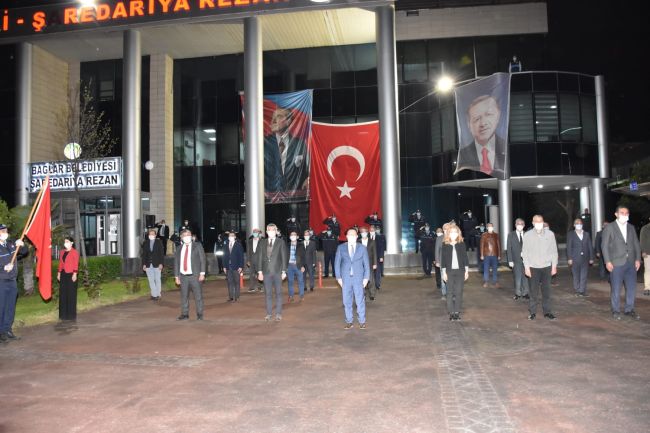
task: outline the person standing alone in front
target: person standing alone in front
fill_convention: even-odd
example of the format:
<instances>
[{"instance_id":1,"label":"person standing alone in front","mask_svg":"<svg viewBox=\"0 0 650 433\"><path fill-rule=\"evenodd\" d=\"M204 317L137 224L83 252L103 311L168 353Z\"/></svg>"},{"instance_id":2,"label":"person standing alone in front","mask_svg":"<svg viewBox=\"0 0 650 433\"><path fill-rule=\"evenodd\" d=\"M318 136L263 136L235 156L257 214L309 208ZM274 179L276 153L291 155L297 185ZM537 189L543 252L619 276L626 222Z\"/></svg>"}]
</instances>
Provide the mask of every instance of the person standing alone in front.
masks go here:
<instances>
[{"instance_id":1,"label":"person standing alone in front","mask_svg":"<svg viewBox=\"0 0 650 433\"><path fill-rule=\"evenodd\" d=\"M367 250L363 245L357 242L357 231L351 227L346 234L347 242L340 245L337 249L335 260L335 272L337 276L337 281L342 289L342 293L346 324L344 329L348 330L353 327L353 302L356 303L358 321L360 329L366 329L364 289L369 280L371 272Z\"/></svg>"}]
</instances>

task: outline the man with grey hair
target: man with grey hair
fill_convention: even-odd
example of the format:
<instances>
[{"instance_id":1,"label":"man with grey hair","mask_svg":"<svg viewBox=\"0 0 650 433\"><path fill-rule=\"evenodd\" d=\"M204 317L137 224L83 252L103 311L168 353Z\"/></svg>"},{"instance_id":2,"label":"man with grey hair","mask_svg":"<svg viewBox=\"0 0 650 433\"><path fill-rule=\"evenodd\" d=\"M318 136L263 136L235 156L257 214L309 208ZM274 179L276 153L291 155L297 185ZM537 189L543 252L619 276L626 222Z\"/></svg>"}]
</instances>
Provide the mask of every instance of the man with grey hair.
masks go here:
<instances>
[{"instance_id":1,"label":"man with grey hair","mask_svg":"<svg viewBox=\"0 0 650 433\"><path fill-rule=\"evenodd\" d=\"M556 318L551 309L551 277L557 273L558 255L557 243L553 232L549 230L544 230L544 218L540 215L535 215L532 220L534 228L526 233L523 238L522 257L526 276L530 278L529 320L535 320L540 287L542 292L542 306L544 317L550 320L555 320Z\"/></svg>"},{"instance_id":2,"label":"man with grey hair","mask_svg":"<svg viewBox=\"0 0 650 433\"><path fill-rule=\"evenodd\" d=\"M524 263L521 255L523 246L523 242L525 223L523 219L517 218L515 222L515 231L512 231L508 234L506 248L506 252L509 266L512 270L513 274L515 293L513 297L514 301L521 299L529 299L529 290L528 281L525 275Z\"/></svg>"},{"instance_id":3,"label":"man with grey hair","mask_svg":"<svg viewBox=\"0 0 650 433\"><path fill-rule=\"evenodd\" d=\"M258 272L258 279L263 281L266 295L266 314L265 319L267 322L271 320L273 311L273 297L275 293L276 305L276 313L275 320L279 322L282 318L282 281L286 279L289 259L286 243L277 238L277 226L271 223L266 226L267 238L261 240L258 246L259 251L257 268Z\"/></svg>"},{"instance_id":4,"label":"man with grey hair","mask_svg":"<svg viewBox=\"0 0 650 433\"><path fill-rule=\"evenodd\" d=\"M176 320L185 320L189 319L189 292L191 288L194 295L196 306L197 320L203 320L203 312L204 306L202 294L202 284L205 279L206 269L206 258L203 246L200 242L193 240L192 231L185 229L180 232L182 246L176 250L174 258L174 272L176 285L180 285L181 291L181 314Z\"/></svg>"}]
</instances>

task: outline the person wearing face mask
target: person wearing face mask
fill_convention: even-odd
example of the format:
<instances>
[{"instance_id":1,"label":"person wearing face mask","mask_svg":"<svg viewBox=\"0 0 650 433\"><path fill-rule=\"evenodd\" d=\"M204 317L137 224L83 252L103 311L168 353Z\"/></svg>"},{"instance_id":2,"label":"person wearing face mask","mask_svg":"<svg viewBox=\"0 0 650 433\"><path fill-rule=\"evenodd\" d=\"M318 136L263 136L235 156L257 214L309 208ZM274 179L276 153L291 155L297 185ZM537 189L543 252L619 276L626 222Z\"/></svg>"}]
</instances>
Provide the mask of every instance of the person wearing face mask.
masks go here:
<instances>
[{"instance_id":1,"label":"person wearing face mask","mask_svg":"<svg viewBox=\"0 0 650 433\"><path fill-rule=\"evenodd\" d=\"M17 277L18 267L16 262L12 262L15 250L18 249L17 260L27 257L29 250L20 239L15 241L9 240L8 230L6 225L0 223L0 345L19 338L13 333L12 328L14 320L17 295Z\"/></svg>"},{"instance_id":2,"label":"person wearing face mask","mask_svg":"<svg viewBox=\"0 0 650 433\"><path fill-rule=\"evenodd\" d=\"M418 209L413 213L409 216L409 221L412 227L414 232L415 242L415 251L416 255L419 251L420 245L420 237L422 233L422 229L426 223L426 219L419 209Z\"/></svg>"},{"instance_id":3,"label":"person wearing face mask","mask_svg":"<svg viewBox=\"0 0 650 433\"><path fill-rule=\"evenodd\" d=\"M637 273L640 267L641 255L640 243L634 226L628 222L629 218L629 210L626 206L618 205L615 213L616 221L608 225L603 229L602 242L602 253L607 269L610 273L611 299L611 307L614 318L620 321L620 292L624 283L625 287L625 297L624 314L631 319L639 320L640 316L634 310L637 279Z\"/></svg>"},{"instance_id":4,"label":"person wearing face mask","mask_svg":"<svg viewBox=\"0 0 650 433\"><path fill-rule=\"evenodd\" d=\"M228 239L224 249L223 259L227 282L228 290L228 302L238 302L240 295L240 277L243 271L244 263L244 254L243 247L237 239L236 230L232 230L227 233Z\"/></svg>"},{"instance_id":5,"label":"person wearing face mask","mask_svg":"<svg viewBox=\"0 0 650 433\"><path fill-rule=\"evenodd\" d=\"M529 299L529 292L528 279L525 277L523 260L521 256L523 246L523 242L525 223L523 219L517 218L515 222L515 231L511 231L508 235L507 240L506 252L509 266L512 270L513 274L515 293L513 297L514 301L521 299Z\"/></svg>"},{"instance_id":6,"label":"person wearing face mask","mask_svg":"<svg viewBox=\"0 0 650 433\"><path fill-rule=\"evenodd\" d=\"M442 248L444 237L448 232L449 228L451 227L451 223L445 223L442 227L442 234L437 236L435 246L435 252L434 257L436 265L436 270L442 277L441 266L441 262ZM446 282L441 279L441 283L440 287L441 293L441 299L446 301L447 289Z\"/></svg>"},{"instance_id":7,"label":"person wearing face mask","mask_svg":"<svg viewBox=\"0 0 650 433\"><path fill-rule=\"evenodd\" d=\"M497 288L500 287L497 281L498 275L498 265L500 258L501 248L499 236L495 231L492 223L487 223L487 232L481 236L480 247L481 261L483 261L483 287L487 289L490 278L490 268L492 271L492 285Z\"/></svg>"},{"instance_id":8,"label":"person wearing face mask","mask_svg":"<svg viewBox=\"0 0 650 433\"><path fill-rule=\"evenodd\" d=\"M150 229L148 232L148 239L143 242L140 250L140 254L143 270L146 274L149 282L151 300L159 300L161 296L162 286L161 281L161 277L164 261L164 248L160 239L158 238L156 229Z\"/></svg>"},{"instance_id":9,"label":"person wearing face mask","mask_svg":"<svg viewBox=\"0 0 650 433\"><path fill-rule=\"evenodd\" d=\"M556 316L552 313L551 292L551 277L557 273L558 253L557 244L553 232L544 229L544 218L540 215L535 215L532 221L534 229L525 233L523 240L522 257L524 264L525 274L529 279L529 291L530 295L528 320L534 320L536 315L540 286L542 293L542 306L544 317L550 320L555 320Z\"/></svg>"},{"instance_id":10,"label":"person wearing face mask","mask_svg":"<svg viewBox=\"0 0 650 433\"><path fill-rule=\"evenodd\" d=\"M377 268L377 253L375 240L371 239L368 233L368 229L365 227L360 228L360 237L359 241L366 249L368 256L370 268L370 278L364 289L364 294L370 301L374 301L376 296L376 287L374 279L375 277L375 272Z\"/></svg>"},{"instance_id":11,"label":"person wearing face mask","mask_svg":"<svg viewBox=\"0 0 650 433\"><path fill-rule=\"evenodd\" d=\"M379 218L378 213L376 210L375 212L367 217L366 216L365 222L367 225L372 226L379 227L383 227L383 223L381 219Z\"/></svg>"},{"instance_id":12,"label":"person wearing face mask","mask_svg":"<svg viewBox=\"0 0 650 433\"><path fill-rule=\"evenodd\" d=\"M258 270L257 265L259 259L260 249L258 248L262 237L261 230L257 228L254 228L252 234L249 238L247 244L247 266L249 269L249 287L248 292L253 292L257 291L260 292L263 290L263 286L257 277Z\"/></svg>"},{"instance_id":13,"label":"person wearing face mask","mask_svg":"<svg viewBox=\"0 0 650 433\"><path fill-rule=\"evenodd\" d=\"M304 230L304 240L301 245L304 251L304 272L303 276L305 283L309 282L309 291L314 292L314 286L316 266L317 241L310 230Z\"/></svg>"},{"instance_id":14,"label":"person wearing face mask","mask_svg":"<svg viewBox=\"0 0 650 433\"><path fill-rule=\"evenodd\" d=\"M347 230L346 235L347 242L338 246L335 261L335 270L337 277L337 281L342 289L342 295L345 314L345 330L353 329L353 301L356 305L357 317L360 329L366 329L365 303L364 296L364 288L368 283L370 276L370 264L367 249L361 244L357 243L358 234L356 230L352 228Z\"/></svg>"},{"instance_id":15,"label":"person wearing face mask","mask_svg":"<svg viewBox=\"0 0 650 433\"><path fill-rule=\"evenodd\" d=\"M454 224L449 227L447 234L443 239L441 258L442 279L447 283L447 307L450 321L461 321L461 315L464 284L469 276L469 261L466 249L460 228Z\"/></svg>"},{"instance_id":16,"label":"person wearing face mask","mask_svg":"<svg viewBox=\"0 0 650 433\"><path fill-rule=\"evenodd\" d=\"M329 228L320 235L324 258L323 275L324 279L329 277L330 264L331 266L332 274L335 279L336 275L334 269L334 260L337 248L339 243L338 238L334 234L330 228Z\"/></svg>"},{"instance_id":17,"label":"person wearing face mask","mask_svg":"<svg viewBox=\"0 0 650 433\"><path fill-rule=\"evenodd\" d=\"M286 233L296 232L297 233L302 233L300 226L300 225L297 221L295 216L291 215L287 220L286 225ZM289 239L287 239L287 242L289 242Z\"/></svg>"},{"instance_id":18,"label":"person wearing face mask","mask_svg":"<svg viewBox=\"0 0 650 433\"><path fill-rule=\"evenodd\" d=\"M335 215L331 215L330 217L324 219L323 224L325 224L329 230L333 233L336 239L338 240L340 236L340 224L336 216Z\"/></svg>"},{"instance_id":19,"label":"person wearing face mask","mask_svg":"<svg viewBox=\"0 0 650 433\"><path fill-rule=\"evenodd\" d=\"M423 272L426 277L430 277L431 276L434 259L435 241L434 236L432 232L428 223L426 223L423 228L423 232L420 236L420 251L421 255Z\"/></svg>"},{"instance_id":20,"label":"person wearing face mask","mask_svg":"<svg viewBox=\"0 0 650 433\"><path fill-rule=\"evenodd\" d=\"M304 298L304 292L305 286L304 282L305 262L305 249L301 242L298 241L298 234L294 230L289 233L288 256L287 276L288 278L288 302L291 303L294 301L294 281L297 280L299 290L300 302L302 302Z\"/></svg>"},{"instance_id":21,"label":"person wearing face mask","mask_svg":"<svg viewBox=\"0 0 650 433\"><path fill-rule=\"evenodd\" d=\"M441 227L436 228L434 243L434 268L436 284L437 289L441 291L442 284L441 271L438 265L438 255L437 257L438 252L437 247L438 249L438 241L443 235L443 231Z\"/></svg>"},{"instance_id":22,"label":"person wearing face mask","mask_svg":"<svg viewBox=\"0 0 650 433\"><path fill-rule=\"evenodd\" d=\"M375 247L377 255L377 267L374 271L374 283L377 290L381 290L381 283L383 275L383 265L384 257L386 249L386 241L385 236L381 233L381 229L376 226L371 226L369 232L370 239L375 240Z\"/></svg>"},{"instance_id":23,"label":"person wearing face mask","mask_svg":"<svg viewBox=\"0 0 650 433\"><path fill-rule=\"evenodd\" d=\"M75 240L70 236L66 236L64 240L64 249L60 252L57 279L60 283L59 294L59 319L63 321L75 321L77 314L77 282L79 259L79 254L73 246Z\"/></svg>"},{"instance_id":24,"label":"person wearing face mask","mask_svg":"<svg viewBox=\"0 0 650 433\"><path fill-rule=\"evenodd\" d=\"M202 243L193 241L191 230L185 230L180 233L182 245L175 253L174 267L175 283L180 286L181 302L181 314L176 320L185 320L189 319L189 291L192 290L195 299L197 320L203 320L204 306L202 290L202 284L205 279L206 269L206 258Z\"/></svg>"},{"instance_id":25,"label":"person wearing face mask","mask_svg":"<svg viewBox=\"0 0 650 433\"><path fill-rule=\"evenodd\" d=\"M267 238L262 240L259 246L260 252L258 259L258 278L264 283L266 306L266 314L265 319L267 322L272 319L274 295L276 302L276 313L275 320L278 321L282 320L282 282L287 276L287 269L289 260L287 248L287 244L281 240L277 238L277 226L271 223L266 226Z\"/></svg>"},{"instance_id":26,"label":"person wearing face mask","mask_svg":"<svg viewBox=\"0 0 650 433\"><path fill-rule=\"evenodd\" d=\"M591 238L589 234L583 227L583 221L578 217L574 222L574 230L567 234L567 241L566 248L568 264L571 268L573 279L573 284L575 292L575 296L580 297L588 297L587 290L587 279L589 266L593 264L593 251Z\"/></svg>"},{"instance_id":27,"label":"person wearing face mask","mask_svg":"<svg viewBox=\"0 0 650 433\"><path fill-rule=\"evenodd\" d=\"M465 234L464 238L467 246L468 251L474 251L476 248L476 227L478 223L476 218L473 214L471 210L469 210L463 214L461 218L462 229L464 234Z\"/></svg>"},{"instance_id":28,"label":"person wearing face mask","mask_svg":"<svg viewBox=\"0 0 650 433\"><path fill-rule=\"evenodd\" d=\"M641 228L640 235L640 244L641 252L644 263L644 296L650 296L650 222Z\"/></svg>"}]
</instances>

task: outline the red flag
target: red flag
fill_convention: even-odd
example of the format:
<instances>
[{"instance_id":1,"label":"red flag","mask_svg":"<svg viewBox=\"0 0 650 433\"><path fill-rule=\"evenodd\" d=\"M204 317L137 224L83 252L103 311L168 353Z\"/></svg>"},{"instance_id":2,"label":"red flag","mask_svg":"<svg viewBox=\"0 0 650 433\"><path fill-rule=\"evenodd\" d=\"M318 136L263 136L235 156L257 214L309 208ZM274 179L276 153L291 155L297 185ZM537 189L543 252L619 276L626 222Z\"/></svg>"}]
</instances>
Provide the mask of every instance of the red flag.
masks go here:
<instances>
[{"instance_id":1,"label":"red flag","mask_svg":"<svg viewBox=\"0 0 650 433\"><path fill-rule=\"evenodd\" d=\"M366 217L376 211L381 214L381 188L379 136L379 123L375 121L366 123L343 125L335 125L312 122L310 194L311 198L310 209L310 225L316 232L326 229L323 219L335 214L341 226L341 238L344 239L346 229L356 224L362 226Z\"/></svg>"},{"instance_id":2,"label":"red flag","mask_svg":"<svg viewBox=\"0 0 650 433\"><path fill-rule=\"evenodd\" d=\"M48 300L51 298L52 287L51 272L51 212L50 191L49 178L42 188L45 188L40 195L39 201L36 205L33 217L24 233L34 245L36 250L36 275L39 281L39 290L43 299Z\"/></svg>"}]
</instances>

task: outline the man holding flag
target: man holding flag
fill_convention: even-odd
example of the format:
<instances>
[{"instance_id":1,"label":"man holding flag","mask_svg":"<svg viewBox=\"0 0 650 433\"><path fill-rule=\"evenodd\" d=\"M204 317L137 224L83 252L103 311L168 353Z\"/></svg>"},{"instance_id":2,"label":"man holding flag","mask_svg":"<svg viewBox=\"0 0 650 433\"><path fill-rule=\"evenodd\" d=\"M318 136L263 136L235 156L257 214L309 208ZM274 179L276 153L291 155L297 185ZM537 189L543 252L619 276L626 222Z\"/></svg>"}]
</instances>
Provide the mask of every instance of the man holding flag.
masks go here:
<instances>
[{"instance_id":1,"label":"man holding flag","mask_svg":"<svg viewBox=\"0 0 650 433\"><path fill-rule=\"evenodd\" d=\"M18 268L15 264L14 255L20 260L28 255L28 249L21 240L12 241L8 239L9 236L7 226L0 223L0 344L5 344L11 340L16 340L19 338L12 332L12 327L14 319L17 294L17 278Z\"/></svg>"}]
</instances>

